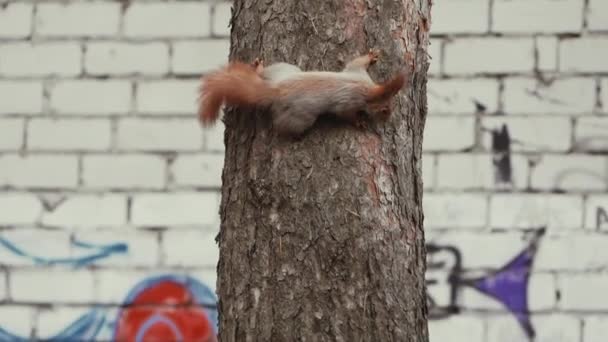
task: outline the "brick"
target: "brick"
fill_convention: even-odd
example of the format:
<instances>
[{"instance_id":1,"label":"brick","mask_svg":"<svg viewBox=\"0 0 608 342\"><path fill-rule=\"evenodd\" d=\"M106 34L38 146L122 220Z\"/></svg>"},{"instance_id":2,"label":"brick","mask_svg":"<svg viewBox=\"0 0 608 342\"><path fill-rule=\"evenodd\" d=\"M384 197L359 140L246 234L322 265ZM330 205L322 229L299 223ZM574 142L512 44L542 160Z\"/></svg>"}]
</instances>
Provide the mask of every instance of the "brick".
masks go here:
<instances>
[{"instance_id":1,"label":"brick","mask_svg":"<svg viewBox=\"0 0 608 342\"><path fill-rule=\"evenodd\" d=\"M0 150L19 150L23 145L23 140L25 128L24 127L25 125L23 119L0 119Z\"/></svg>"},{"instance_id":2,"label":"brick","mask_svg":"<svg viewBox=\"0 0 608 342\"><path fill-rule=\"evenodd\" d=\"M498 97L499 85L496 80L488 79L460 79L438 80L433 79L428 81L427 87L428 101L428 110L429 114L471 114L481 111L488 113L496 113L498 106Z\"/></svg>"},{"instance_id":3,"label":"brick","mask_svg":"<svg viewBox=\"0 0 608 342\"><path fill-rule=\"evenodd\" d=\"M423 149L425 152L432 151L459 151L469 148L474 145L475 133L475 121L473 116L451 117L432 117L427 117L423 140Z\"/></svg>"},{"instance_id":4,"label":"brick","mask_svg":"<svg viewBox=\"0 0 608 342\"><path fill-rule=\"evenodd\" d=\"M123 195L105 194L107 195L68 195L52 210L46 211L42 217L42 223L47 226L79 228L84 227L92 228L110 226L122 225L126 223L127 217L127 198Z\"/></svg>"},{"instance_id":5,"label":"brick","mask_svg":"<svg viewBox=\"0 0 608 342\"><path fill-rule=\"evenodd\" d=\"M198 74L210 71L222 66L228 62L228 58L230 42L228 39L221 40L185 41L173 43L173 50L172 69L175 74Z\"/></svg>"},{"instance_id":6,"label":"brick","mask_svg":"<svg viewBox=\"0 0 608 342\"><path fill-rule=\"evenodd\" d=\"M484 342L484 327L483 320L480 320L478 317L470 316L466 315L451 316L445 319L429 321L429 341L452 341L455 336L467 336L467 342Z\"/></svg>"},{"instance_id":7,"label":"brick","mask_svg":"<svg viewBox=\"0 0 608 342\"><path fill-rule=\"evenodd\" d=\"M558 290L556 280L554 274L544 273L532 273L530 276L527 290L528 292L528 308L532 311L539 311L555 309L558 296Z\"/></svg>"},{"instance_id":8,"label":"brick","mask_svg":"<svg viewBox=\"0 0 608 342\"><path fill-rule=\"evenodd\" d=\"M219 216L217 193L213 192L174 192L169 194L138 194L133 196L132 205L131 222L136 225L151 226L191 225L210 224L217 223Z\"/></svg>"},{"instance_id":9,"label":"brick","mask_svg":"<svg viewBox=\"0 0 608 342\"><path fill-rule=\"evenodd\" d=\"M583 327L583 336L585 337L584 342L604 342L606 336L608 336L608 316L591 316L589 317L585 317Z\"/></svg>"},{"instance_id":10,"label":"brick","mask_svg":"<svg viewBox=\"0 0 608 342\"><path fill-rule=\"evenodd\" d=\"M222 152L225 150L224 139L224 134L225 126L222 122L218 122L215 126L203 129L203 133L205 150L211 152Z\"/></svg>"},{"instance_id":11,"label":"brick","mask_svg":"<svg viewBox=\"0 0 608 342\"><path fill-rule=\"evenodd\" d=\"M211 269L207 269L187 270L186 269L185 274L199 281L203 284L209 287L213 293L217 293L216 289L217 279L217 273L215 268Z\"/></svg>"},{"instance_id":12,"label":"brick","mask_svg":"<svg viewBox=\"0 0 608 342\"><path fill-rule=\"evenodd\" d=\"M500 268L523 250L527 246L527 242L523 240L521 234L517 233L494 232L490 233L460 231L452 229L432 234L426 237L427 242L442 246L449 246L457 248L464 260L464 265L467 269L474 270L478 270L485 269L486 272ZM477 212L475 215L483 217L485 216L483 212ZM457 228L460 226L446 225L445 228ZM451 195L451 197L467 196L463 194L461 195ZM444 257L441 261L450 261ZM424 197L430 196L425 194Z\"/></svg>"},{"instance_id":13,"label":"brick","mask_svg":"<svg viewBox=\"0 0 608 342\"><path fill-rule=\"evenodd\" d=\"M0 68L0 75L7 76L75 76L81 74L81 49L78 43L70 42L58 42L32 43L16 42L14 43L6 43L0 46L0 54L3 58Z\"/></svg>"},{"instance_id":14,"label":"brick","mask_svg":"<svg viewBox=\"0 0 608 342\"><path fill-rule=\"evenodd\" d=\"M541 36L535 38L536 46L537 62L536 66L538 70L545 71L556 71L558 66L557 64L558 58L558 44L557 37L553 36Z\"/></svg>"},{"instance_id":15,"label":"brick","mask_svg":"<svg viewBox=\"0 0 608 342\"><path fill-rule=\"evenodd\" d=\"M31 255L47 259L67 258L71 257L70 252L70 245L69 234L65 231L54 230L25 228L19 227L18 229L14 229L3 231L0 236L18 248ZM23 256L13 252L6 248L0 249L0 263L4 265L13 267L32 266L38 264L32 258Z\"/></svg>"},{"instance_id":16,"label":"brick","mask_svg":"<svg viewBox=\"0 0 608 342\"><path fill-rule=\"evenodd\" d=\"M577 119L577 122L575 126L574 139L574 150L582 152L604 152L608 151L608 119L600 117L586 117Z\"/></svg>"},{"instance_id":17,"label":"brick","mask_svg":"<svg viewBox=\"0 0 608 342\"><path fill-rule=\"evenodd\" d=\"M595 192L608 190L608 179L606 178L608 161L605 157L598 156L578 155L544 155L532 169L531 174L531 185L532 189L547 190L560 190L564 191L575 190L582 190Z\"/></svg>"},{"instance_id":18,"label":"brick","mask_svg":"<svg viewBox=\"0 0 608 342\"><path fill-rule=\"evenodd\" d=\"M589 195L587 198L585 208L585 228L592 230L599 230L604 231L608 230L608 196L604 195Z\"/></svg>"},{"instance_id":19,"label":"brick","mask_svg":"<svg viewBox=\"0 0 608 342\"><path fill-rule=\"evenodd\" d=\"M441 1L433 4L433 8L431 30L431 34L479 33L483 33L489 31L489 22L488 18L489 10L489 1L485 0L462 0L458 1Z\"/></svg>"},{"instance_id":20,"label":"brick","mask_svg":"<svg viewBox=\"0 0 608 342\"><path fill-rule=\"evenodd\" d=\"M509 33L522 33L526 34L535 33L568 33L579 32L582 30L583 18L583 2L578 0L562 0L558 1L550 0L520 1L504 0L497 0L493 2L492 15L492 32Z\"/></svg>"},{"instance_id":21,"label":"brick","mask_svg":"<svg viewBox=\"0 0 608 342\"><path fill-rule=\"evenodd\" d=\"M117 253L105 258L96 260L94 264L98 266L115 267L150 267L158 265L159 261L159 246L157 232L141 231L130 231L123 229L116 229L100 231L88 231L76 234L78 240L95 243L97 245L106 245L118 243L123 243L127 245L128 249L127 253ZM83 249L78 249L74 247L72 254ZM85 254L91 251L84 250ZM123 295L128 294L125 291Z\"/></svg>"},{"instance_id":22,"label":"brick","mask_svg":"<svg viewBox=\"0 0 608 342\"><path fill-rule=\"evenodd\" d=\"M194 119L190 120L162 119L126 119L120 121L118 126L117 141L118 148L124 150L159 151L168 151L201 150L202 141L200 127Z\"/></svg>"},{"instance_id":23,"label":"brick","mask_svg":"<svg viewBox=\"0 0 608 342\"><path fill-rule=\"evenodd\" d=\"M501 116L499 117L483 117L481 123L483 129L490 130L497 130L501 129L503 125L506 125L509 133L511 142L510 147L512 151L539 152L537 151L550 152L564 152L570 150L571 146L571 123L568 117L542 116L532 118L528 117L517 117ZM492 138L491 134L483 134L482 143L486 150L490 150L492 145Z\"/></svg>"},{"instance_id":24,"label":"brick","mask_svg":"<svg viewBox=\"0 0 608 342\"><path fill-rule=\"evenodd\" d=\"M449 75L476 74L484 73L499 74L522 72L531 72L534 67L534 43L533 39L523 38L460 38L446 44L444 52L444 72ZM432 22L436 22L437 18L434 18ZM470 15L465 18L470 20Z\"/></svg>"},{"instance_id":25,"label":"brick","mask_svg":"<svg viewBox=\"0 0 608 342\"><path fill-rule=\"evenodd\" d=\"M51 109L56 112L61 114L80 115L109 115L124 114L129 113L132 93L130 81L114 80L73 80L59 82L51 90L50 101Z\"/></svg>"},{"instance_id":26,"label":"brick","mask_svg":"<svg viewBox=\"0 0 608 342\"><path fill-rule=\"evenodd\" d=\"M149 155L125 154L127 155L87 155L83 157L83 171L82 176L84 187L107 189L160 189L164 188L166 181L166 162L162 157Z\"/></svg>"},{"instance_id":27,"label":"brick","mask_svg":"<svg viewBox=\"0 0 608 342\"><path fill-rule=\"evenodd\" d=\"M581 332L579 319L573 316L561 314L550 314L546 315L535 315L532 317L536 335L533 341L544 342L567 342L580 341ZM514 315L506 314L497 316L493 316L488 320L487 341L498 342L529 341L529 339L519 325Z\"/></svg>"},{"instance_id":28,"label":"brick","mask_svg":"<svg viewBox=\"0 0 608 342\"><path fill-rule=\"evenodd\" d=\"M93 301L94 295L94 280L91 272L86 270L38 269L31 269L27 270L16 270L11 273L10 282L12 298L17 301L43 303L85 303ZM39 285L44 283L44 287Z\"/></svg>"},{"instance_id":29,"label":"brick","mask_svg":"<svg viewBox=\"0 0 608 342\"><path fill-rule=\"evenodd\" d=\"M0 195L0 208L3 208L0 212L0 225L7 225L33 224L37 222L42 212L42 204L39 198L33 194L25 193L18 193L2 192Z\"/></svg>"},{"instance_id":30,"label":"brick","mask_svg":"<svg viewBox=\"0 0 608 342\"><path fill-rule=\"evenodd\" d=\"M222 173L224 162L224 154L206 154L204 155L185 155L179 156L173 163L171 167L172 176L174 184L178 186L194 186L215 188L220 189L222 180Z\"/></svg>"},{"instance_id":31,"label":"brick","mask_svg":"<svg viewBox=\"0 0 608 342\"><path fill-rule=\"evenodd\" d=\"M204 37L209 35L211 26L210 21L210 4L204 3L189 1L176 2L134 3L129 6L124 17L124 29L126 36L142 38L157 37Z\"/></svg>"},{"instance_id":32,"label":"brick","mask_svg":"<svg viewBox=\"0 0 608 342\"><path fill-rule=\"evenodd\" d=\"M74 3L41 3L37 6L35 30L37 35L42 36L110 36L118 34L120 19L120 4L116 2L76 2Z\"/></svg>"},{"instance_id":33,"label":"brick","mask_svg":"<svg viewBox=\"0 0 608 342\"><path fill-rule=\"evenodd\" d=\"M592 73L608 71L608 63L605 62L608 60L608 38L598 37L588 37L576 39L566 39L560 42L560 71L565 72L587 72Z\"/></svg>"},{"instance_id":34,"label":"brick","mask_svg":"<svg viewBox=\"0 0 608 342\"><path fill-rule=\"evenodd\" d=\"M593 311L604 311L608 305L608 298L605 294L605 290L608 286L608 274L604 273L585 273L583 274L563 274L559 276L559 282L561 290L561 296L560 307L562 310Z\"/></svg>"},{"instance_id":35,"label":"brick","mask_svg":"<svg viewBox=\"0 0 608 342\"><path fill-rule=\"evenodd\" d=\"M165 264L174 267L207 266L211 268L216 268L219 258L219 249L215 241L216 231L204 231L199 229L195 231L175 230L168 230L163 235L163 252L165 256Z\"/></svg>"},{"instance_id":36,"label":"brick","mask_svg":"<svg viewBox=\"0 0 608 342\"><path fill-rule=\"evenodd\" d=\"M430 43L428 47L429 63L428 75L435 76L441 74L442 64L441 65L442 57L442 47L444 43L442 39L430 39Z\"/></svg>"},{"instance_id":37,"label":"brick","mask_svg":"<svg viewBox=\"0 0 608 342\"><path fill-rule=\"evenodd\" d=\"M86 314L88 313L91 308L87 307L77 307L55 306L43 308L39 311L36 327L36 336L40 339L47 340L56 335Z\"/></svg>"},{"instance_id":38,"label":"brick","mask_svg":"<svg viewBox=\"0 0 608 342\"><path fill-rule=\"evenodd\" d=\"M493 156L490 154L443 154L438 157L438 168L437 187L441 189L490 189L500 186L499 181L496 177L497 170L493 162ZM512 184L514 188L522 189L526 187L527 169L527 161L523 157L515 155L511 155L511 160Z\"/></svg>"},{"instance_id":39,"label":"brick","mask_svg":"<svg viewBox=\"0 0 608 342\"><path fill-rule=\"evenodd\" d=\"M31 34L32 21L33 5L26 3L8 3L2 8L0 8L0 38L25 38Z\"/></svg>"},{"instance_id":40,"label":"brick","mask_svg":"<svg viewBox=\"0 0 608 342\"><path fill-rule=\"evenodd\" d=\"M9 304L0 305L0 322L2 322L2 328L17 336L19 336L27 340L33 333L36 312L33 307L11 305Z\"/></svg>"},{"instance_id":41,"label":"brick","mask_svg":"<svg viewBox=\"0 0 608 342\"><path fill-rule=\"evenodd\" d=\"M563 314L555 313L557 314L541 315L533 316L535 329L538 333L534 341L543 342L560 342L581 341L581 321L579 317Z\"/></svg>"},{"instance_id":42,"label":"brick","mask_svg":"<svg viewBox=\"0 0 608 342\"><path fill-rule=\"evenodd\" d=\"M435 188L436 169L435 165L436 161L434 155L430 154L422 154L422 174L423 186L425 190Z\"/></svg>"},{"instance_id":43,"label":"brick","mask_svg":"<svg viewBox=\"0 0 608 342\"><path fill-rule=\"evenodd\" d=\"M128 293L139 283L144 279L154 276L159 276L167 273L178 274L182 272L179 270L166 270L166 272L157 268L153 270L131 270L111 269L98 271L96 275L97 280L97 295L96 302L107 304L124 304Z\"/></svg>"},{"instance_id":44,"label":"brick","mask_svg":"<svg viewBox=\"0 0 608 342\"><path fill-rule=\"evenodd\" d=\"M547 226L552 229L563 229L568 228L579 229L583 222L583 201L581 196L571 195L543 194L494 194L490 199L490 224L492 228L503 228L507 229L520 228L537 228L541 226Z\"/></svg>"},{"instance_id":45,"label":"brick","mask_svg":"<svg viewBox=\"0 0 608 342\"><path fill-rule=\"evenodd\" d=\"M601 0L589 0L587 12L587 28L591 31L608 31L608 2Z\"/></svg>"},{"instance_id":46,"label":"brick","mask_svg":"<svg viewBox=\"0 0 608 342\"><path fill-rule=\"evenodd\" d=\"M562 234L564 235L551 236L545 237L542 242L542 246L536 258L534 268L538 270L579 271L603 269L608 261L608 252L604 246L608 243L608 237L600 234ZM563 291L563 284L559 282L562 286Z\"/></svg>"},{"instance_id":47,"label":"brick","mask_svg":"<svg viewBox=\"0 0 608 342\"><path fill-rule=\"evenodd\" d=\"M41 82L21 81L0 81L0 93L4 95L0 99L0 114L37 114L42 112L42 102L43 90Z\"/></svg>"},{"instance_id":48,"label":"brick","mask_svg":"<svg viewBox=\"0 0 608 342\"><path fill-rule=\"evenodd\" d=\"M212 32L214 36L229 37L230 35L230 22L232 15L231 11L232 7L232 2L220 2L215 4L213 8L213 19Z\"/></svg>"},{"instance_id":49,"label":"brick","mask_svg":"<svg viewBox=\"0 0 608 342\"><path fill-rule=\"evenodd\" d=\"M9 186L21 188L25 187L40 188L72 188L77 186L78 180L78 165L76 156L56 155L32 155L28 156L6 155L0 155L0 186Z\"/></svg>"},{"instance_id":50,"label":"brick","mask_svg":"<svg viewBox=\"0 0 608 342\"><path fill-rule=\"evenodd\" d=\"M600 83L601 90L600 97L601 107L602 112L607 113L608 113L608 78L603 78Z\"/></svg>"},{"instance_id":51,"label":"brick","mask_svg":"<svg viewBox=\"0 0 608 342\"><path fill-rule=\"evenodd\" d=\"M169 69L169 49L167 45L163 43L136 43L114 42L94 42L86 45L84 66L87 74L96 75L129 75L133 74L150 75L160 75L168 73Z\"/></svg>"},{"instance_id":52,"label":"brick","mask_svg":"<svg viewBox=\"0 0 608 342\"><path fill-rule=\"evenodd\" d=\"M102 120L92 119L85 120L79 119L71 120L52 118L54 119L44 119L34 119L29 122L28 129L27 142L28 150L77 150L81 151L104 150L110 149L111 145L111 128L109 120Z\"/></svg>"},{"instance_id":53,"label":"brick","mask_svg":"<svg viewBox=\"0 0 608 342\"><path fill-rule=\"evenodd\" d=\"M549 85L545 85L535 79L527 78L507 78L504 84L504 109L507 114L564 114L568 115L577 114L586 114L591 112L595 105L595 81L590 78L573 78L557 79Z\"/></svg>"},{"instance_id":54,"label":"brick","mask_svg":"<svg viewBox=\"0 0 608 342\"><path fill-rule=\"evenodd\" d=\"M487 222L486 216L487 206L487 200L485 195L479 194L444 194L426 193L423 198L423 204L425 213L424 224L425 228L474 228L485 227Z\"/></svg>"},{"instance_id":55,"label":"brick","mask_svg":"<svg viewBox=\"0 0 608 342\"><path fill-rule=\"evenodd\" d=\"M139 83L137 89L137 111L144 114L180 114L195 115L197 108L198 89L200 85L198 80L165 80L158 81Z\"/></svg>"},{"instance_id":56,"label":"brick","mask_svg":"<svg viewBox=\"0 0 608 342\"><path fill-rule=\"evenodd\" d=\"M8 301L7 300L9 296L8 291L7 285L6 287L7 281L7 277L5 272L0 272L0 300L4 301Z\"/></svg>"}]
</instances>

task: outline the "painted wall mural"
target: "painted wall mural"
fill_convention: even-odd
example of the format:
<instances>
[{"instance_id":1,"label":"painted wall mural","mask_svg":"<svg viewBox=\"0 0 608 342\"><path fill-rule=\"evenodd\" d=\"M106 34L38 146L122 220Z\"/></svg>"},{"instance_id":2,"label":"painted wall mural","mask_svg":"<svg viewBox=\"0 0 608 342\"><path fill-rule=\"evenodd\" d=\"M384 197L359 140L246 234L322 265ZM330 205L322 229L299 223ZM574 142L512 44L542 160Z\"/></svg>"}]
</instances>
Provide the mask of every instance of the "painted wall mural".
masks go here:
<instances>
[{"instance_id":1,"label":"painted wall mural","mask_svg":"<svg viewBox=\"0 0 608 342\"><path fill-rule=\"evenodd\" d=\"M42 340L55 342L107 340L131 342L154 341L189 341L212 342L216 340L218 318L216 306L217 299L210 287L192 277L183 275L166 274L147 278L136 284L126 295L118 309L109 309L97 306L85 313L57 334ZM83 256L59 258L37 255L0 236L0 247L14 255L29 260L35 264L44 266L67 265L78 268L93 264L97 261L115 254L127 254L129 249L126 243L116 243L101 245L92 244L72 238L70 242L72 246L84 250ZM31 341L29 337L11 333L8 328L0 326L0 341L12 342Z\"/></svg>"},{"instance_id":2,"label":"painted wall mural","mask_svg":"<svg viewBox=\"0 0 608 342\"><path fill-rule=\"evenodd\" d=\"M535 337L535 331L530 320L530 311L528 307L528 291L529 277L540 240L545 232L545 227L536 230L529 244L519 253L497 270L490 271L483 275L473 274L467 271L461 254L456 246L427 244L428 263L427 268L427 300L431 319L442 319L461 312L461 307L459 300L460 291L466 287L471 288L497 301L514 316L528 337ZM436 298L437 290L448 293L440 301Z\"/></svg>"},{"instance_id":3,"label":"painted wall mural","mask_svg":"<svg viewBox=\"0 0 608 342\"><path fill-rule=\"evenodd\" d=\"M124 298L119 308L94 307L47 341L101 340L124 341L177 341L182 340L208 342L215 341L218 323L217 298L209 286L190 276L167 274L147 278L134 285ZM480 275L467 269L466 260L457 247L449 245L427 244L428 260L427 280L429 313L431 319L444 319L461 312L460 293L463 288L471 288L500 303L506 311L510 312L528 336L533 337L535 332L530 320L528 306L528 286L529 276L540 239L546 230L542 228L535 231L531 240L523 250L498 269ZM103 245L96 245L74 239L70 243L89 252L74 258L51 258L35 255L5 238L0 238L0 247L18 256L29 259L37 264L48 265L66 264L76 268L86 266L114 254L127 254L130 248L124 243L115 243ZM11 333L8 328L0 326L0 341L28 341L29 338Z\"/></svg>"}]
</instances>

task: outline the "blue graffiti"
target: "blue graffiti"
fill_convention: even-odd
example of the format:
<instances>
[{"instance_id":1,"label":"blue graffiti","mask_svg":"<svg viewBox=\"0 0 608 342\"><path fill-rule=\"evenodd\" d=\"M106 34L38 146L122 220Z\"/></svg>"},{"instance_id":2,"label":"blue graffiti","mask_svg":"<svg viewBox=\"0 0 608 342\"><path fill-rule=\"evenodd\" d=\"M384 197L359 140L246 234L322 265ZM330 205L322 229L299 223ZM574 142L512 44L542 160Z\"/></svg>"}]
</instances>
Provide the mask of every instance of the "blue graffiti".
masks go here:
<instances>
[{"instance_id":1,"label":"blue graffiti","mask_svg":"<svg viewBox=\"0 0 608 342\"><path fill-rule=\"evenodd\" d=\"M39 339L37 340L48 342L88 341L94 340L104 324L105 320L105 315L101 310L93 309L79 318L66 328L55 336L45 339ZM0 328L0 341L5 342L25 342L32 341L32 339L18 336Z\"/></svg>"},{"instance_id":2,"label":"blue graffiti","mask_svg":"<svg viewBox=\"0 0 608 342\"><path fill-rule=\"evenodd\" d=\"M6 238L0 237L0 245L15 255L28 259L39 265L47 266L56 265L71 265L75 267L81 267L93 263L98 260L108 257L114 254L124 254L128 252L128 245L124 243L115 243L103 245L98 245L84 242L73 238L70 240L70 244L75 247L94 251L91 253L82 257L60 258L50 258L38 256L27 252L10 241Z\"/></svg>"}]
</instances>

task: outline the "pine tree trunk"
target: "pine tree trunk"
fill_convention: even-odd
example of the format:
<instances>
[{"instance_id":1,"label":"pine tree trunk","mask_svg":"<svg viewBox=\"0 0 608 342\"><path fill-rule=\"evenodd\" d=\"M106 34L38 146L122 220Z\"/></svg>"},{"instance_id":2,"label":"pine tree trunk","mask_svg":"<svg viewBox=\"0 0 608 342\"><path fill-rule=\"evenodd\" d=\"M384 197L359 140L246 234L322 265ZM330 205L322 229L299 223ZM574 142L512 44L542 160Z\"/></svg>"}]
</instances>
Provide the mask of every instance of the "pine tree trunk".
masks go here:
<instances>
[{"instance_id":1,"label":"pine tree trunk","mask_svg":"<svg viewBox=\"0 0 608 342\"><path fill-rule=\"evenodd\" d=\"M393 115L388 122L375 124L364 130L323 118L301 140L278 139L272 132L269 119L259 110L229 109L225 117L225 159L221 202L220 259L218 267L218 286L220 321L220 341L382 341L428 341L426 300L424 283L425 259L422 202L421 159L423 130L426 113L427 52L430 0L234 0L230 58L249 62L260 56L266 65L282 61L298 65L304 70L340 70L349 59L376 47L382 50L381 58L370 70L373 79L383 81L406 65L412 72L406 87L394 102Z\"/></svg>"}]
</instances>

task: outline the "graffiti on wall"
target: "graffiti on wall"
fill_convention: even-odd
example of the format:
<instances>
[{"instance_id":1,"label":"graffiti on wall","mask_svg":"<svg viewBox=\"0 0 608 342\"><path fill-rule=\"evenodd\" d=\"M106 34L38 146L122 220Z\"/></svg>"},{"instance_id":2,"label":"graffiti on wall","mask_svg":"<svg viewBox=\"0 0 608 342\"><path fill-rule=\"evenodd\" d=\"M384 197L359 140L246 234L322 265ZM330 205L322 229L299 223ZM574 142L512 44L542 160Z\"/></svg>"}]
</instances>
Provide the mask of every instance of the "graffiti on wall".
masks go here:
<instances>
[{"instance_id":1,"label":"graffiti on wall","mask_svg":"<svg viewBox=\"0 0 608 342\"><path fill-rule=\"evenodd\" d=\"M218 326L217 299L211 288L192 277L168 274L144 279L134 286L127 294L118 310L95 307L47 341L86 340L96 340L103 336L122 341L177 340L215 341ZM496 301L512 314L529 337L535 336L528 309L528 287L529 277L540 239L546 231L542 228L534 232L533 238L523 250L498 269L479 275L467 270L464 257L456 246L427 243L428 264L426 277L428 306L430 319L443 319L459 313L463 308L459 295L464 288L470 288ZM48 258L34 255L6 239L0 237L0 246L14 254L42 265L67 264L77 267L85 266L116 253L128 253L128 245L121 243L96 245L73 239L71 244L88 252L79 257L67 258ZM24 342L31 339L13 334L0 327L0 341L11 341Z\"/></svg>"},{"instance_id":2,"label":"graffiti on wall","mask_svg":"<svg viewBox=\"0 0 608 342\"><path fill-rule=\"evenodd\" d=\"M528 305L528 289L529 277L540 239L545 234L545 227L535 231L534 235L528 245L519 253L497 270L481 275L469 274L463 264L463 258L457 247L446 245L427 244L427 253L428 257L426 281L427 285L427 301L429 308L429 315L431 319L442 319L460 312L459 294L463 288L471 288L497 301L514 316L525 333L530 337L535 337L535 332L531 323Z\"/></svg>"},{"instance_id":3,"label":"graffiti on wall","mask_svg":"<svg viewBox=\"0 0 608 342\"><path fill-rule=\"evenodd\" d=\"M81 341L108 340L107 335L111 341L191 341L214 342L218 327L217 299L213 291L206 285L192 277L181 275L167 274L144 279L136 284L126 296L118 310L99 307L95 306L55 335L44 339L46 341ZM93 264L97 261L118 254L128 254L128 245L124 243L114 243L101 245L84 242L73 237L70 241L70 245L81 251L81 255L72 257L49 257L37 255L4 237L0 237L0 247L15 256L29 260L34 264L42 266L65 265L77 268ZM32 340L27 336L19 336L0 326L0 341L13 342L24 342Z\"/></svg>"}]
</instances>

